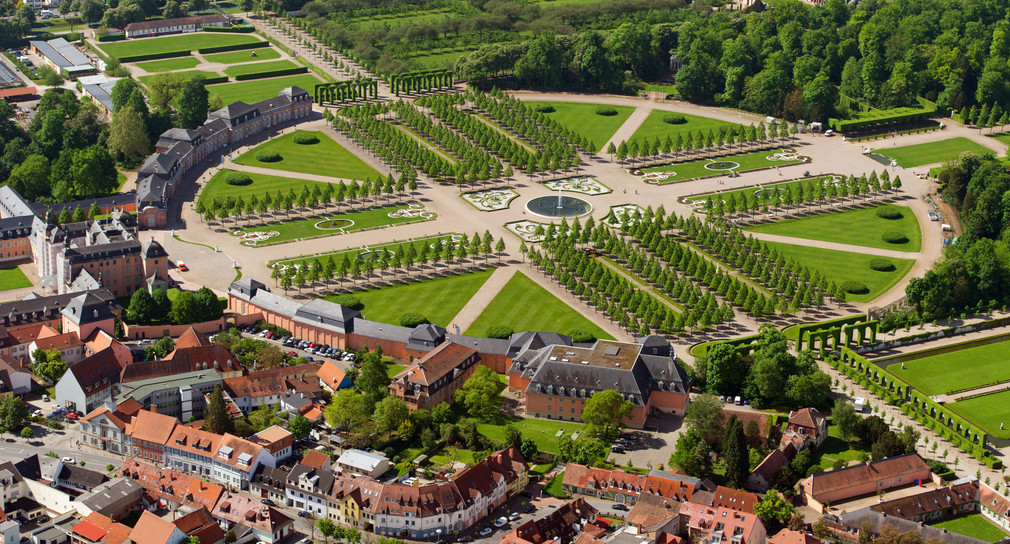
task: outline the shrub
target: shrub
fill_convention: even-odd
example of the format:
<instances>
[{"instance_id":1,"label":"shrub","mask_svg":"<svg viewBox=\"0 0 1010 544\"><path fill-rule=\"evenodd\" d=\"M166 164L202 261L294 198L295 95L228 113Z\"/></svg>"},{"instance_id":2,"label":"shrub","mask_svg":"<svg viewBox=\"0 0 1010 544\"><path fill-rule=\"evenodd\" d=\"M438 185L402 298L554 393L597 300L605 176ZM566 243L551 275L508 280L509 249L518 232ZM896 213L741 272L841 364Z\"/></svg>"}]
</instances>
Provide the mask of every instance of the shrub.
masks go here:
<instances>
[{"instance_id":1,"label":"shrub","mask_svg":"<svg viewBox=\"0 0 1010 544\"><path fill-rule=\"evenodd\" d=\"M402 314L399 320L401 326L412 328L422 324L430 323L428 319L419 313L411 312Z\"/></svg>"},{"instance_id":2,"label":"shrub","mask_svg":"<svg viewBox=\"0 0 1010 544\"><path fill-rule=\"evenodd\" d=\"M586 330L582 329L572 329L568 333L574 343L591 343L596 341L597 339L594 334Z\"/></svg>"},{"instance_id":3,"label":"shrub","mask_svg":"<svg viewBox=\"0 0 1010 544\"><path fill-rule=\"evenodd\" d=\"M303 145L310 145L318 143L319 139L316 135L308 133L296 133L293 139L295 143Z\"/></svg>"},{"instance_id":4,"label":"shrub","mask_svg":"<svg viewBox=\"0 0 1010 544\"><path fill-rule=\"evenodd\" d=\"M882 218L892 220L902 219L903 215L902 211L895 207L891 207L881 207L876 210L876 216Z\"/></svg>"},{"instance_id":5,"label":"shrub","mask_svg":"<svg viewBox=\"0 0 1010 544\"><path fill-rule=\"evenodd\" d=\"M848 293L857 294L865 294L869 292L869 290L867 286L861 282L852 280L841 283L840 288L844 291Z\"/></svg>"},{"instance_id":6,"label":"shrub","mask_svg":"<svg viewBox=\"0 0 1010 544\"><path fill-rule=\"evenodd\" d=\"M898 244L908 243L908 238L903 234L899 232L895 231L887 231L881 234L881 239L887 243Z\"/></svg>"},{"instance_id":7,"label":"shrub","mask_svg":"<svg viewBox=\"0 0 1010 544\"><path fill-rule=\"evenodd\" d=\"M671 124L683 124L687 122L686 118L680 114L669 113L664 115L662 119L664 123Z\"/></svg>"},{"instance_id":8,"label":"shrub","mask_svg":"<svg viewBox=\"0 0 1010 544\"><path fill-rule=\"evenodd\" d=\"M227 184L235 186L243 186L250 185L253 181L249 175L245 173L239 172L229 173L225 180Z\"/></svg>"},{"instance_id":9,"label":"shrub","mask_svg":"<svg viewBox=\"0 0 1010 544\"><path fill-rule=\"evenodd\" d=\"M874 258L869 261L869 266L872 270L884 272L887 272L895 270L895 265L890 261L886 259L882 258Z\"/></svg>"},{"instance_id":10,"label":"shrub","mask_svg":"<svg viewBox=\"0 0 1010 544\"><path fill-rule=\"evenodd\" d=\"M551 113L556 111L554 107L548 104L539 104L534 107L535 111L542 113Z\"/></svg>"},{"instance_id":11,"label":"shrub","mask_svg":"<svg viewBox=\"0 0 1010 544\"><path fill-rule=\"evenodd\" d=\"M350 294L342 294L335 297L332 302L356 310L360 310L364 308L364 305L357 296Z\"/></svg>"},{"instance_id":12,"label":"shrub","mask_svg":"<svg viewBox=\"0 0 1010 544\"><path fill-rule=\"evenodd\" d=\"M261 151L256 154L256 159L261 162L278 162L282 160L280 153L269 151Z\"/></svg>"},{"instance_id":13,"label":"shrub","mask_svg":"<svg viewBox=\"0 0 1010 544\"><path fill-rule=\"evenodd\" d=\"M617 111L615 107L600 105L595 108L595 114L603 116L612 116L617 115Z\"/></svg>"},{"instance_id":14,"label":"shrub","mask_svg":"<svg viewBox=\"0 0 1010 544\"><path fill-rule=\"evenodd\" d=\"M508 339L514 332L512 328L504 325L493 325L488 327L484 335L489 338L504 339Z\"/></svg>"}]
</instances>

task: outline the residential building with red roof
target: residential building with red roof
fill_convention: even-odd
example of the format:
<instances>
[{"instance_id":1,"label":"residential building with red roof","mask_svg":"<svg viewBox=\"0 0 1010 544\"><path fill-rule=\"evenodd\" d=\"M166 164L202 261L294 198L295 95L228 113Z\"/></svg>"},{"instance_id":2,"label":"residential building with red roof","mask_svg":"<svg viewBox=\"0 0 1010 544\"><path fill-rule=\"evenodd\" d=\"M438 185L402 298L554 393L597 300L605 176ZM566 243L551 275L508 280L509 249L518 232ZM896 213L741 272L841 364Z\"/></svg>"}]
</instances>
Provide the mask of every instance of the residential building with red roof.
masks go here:
<instances>
[{"instance_id":1,"label":"residential building with red roof","mask_svg":"<svg viewBox=\"0 0 1010 544\"><path fill-rule=\"evenodd\" d=\"M719 507L728 508L748 513L754 513L754 507L760 500L758 496L747 491L737 490L722 486L718 486L713 497L712 506Z\"/></svg>"},{"instance_id":2,"label":"residential building with red roof","mask_svg":"<svg viewBox=\"0 0 1010 544\"><path fill-rule=\"evenodd\" d=\"M767 531L757 515L727 508L702 505L689 501L680 506L681 526L686 528L691 542L709 544L721 544L727 542L734 544L765 544L767 540Z\"/></svg>"},{"instance_id":3,"label":"residential building with red roof","mask_svg":"<svg viewBox=\"0 0 1010 544\"><path fill-rule=\"evenodd\" d=\"M187 365L193 370L203 370L212 369L218 372L225 379L241 376L246 369L223 345L211 344L185 347L176 344L176 349L167 355L165 359L174 363Z\"/></svg>"},{"instance_id":4,"label":"residential building with red roof","mask_svg":"<svg viewBox=\"0 0 1010 544\"><path fill-rule=\"evenodd\" d=\"M805 531L798 531L788 528L784 528L767 540L769 544L821 544L822 541Z\"/></svg>"},{"instance_id":5,"label":"residential building with red roof","mask_svg":"<svg viewBox=\"0 0 1010 544\"><path fill-rule=\"evenodd\" d=\"M801 482L802 490L808 504L821 513L826 500L835 505L850 499L870 495L874 493L931 481L939 482L939 478L933 475L928 465L916 453L911 453L867 463L812 475Z\"/></svg>"},{"instance_id":6,"label":"residential building with red roof","mask_svg":"<svg viewBox=\"0 0 1010 544\"><path fill-rule=\"evenodd\" d=\"M241 539L251 531L255 540L273 544L280 542L292 532L294 524L294 520L277 510L261 503L257 500L225 491L217 504L211 511L211 515L220 522L223 529L235 531L237 537Z\"/></svg>"},{"instance_id":7,"label":"residential building with red roof","mask_svg":"<svg viewBox=\"0 0 1010 544\"><path fill-rule=\"evenodd\" d=\"M166 507L174 510L181 506L197 509L202 507L211 510L224 492L224 488L220 485L203 480L170 468L160 468L128 458L124 460L121 472L123 477L132 479L142 485L146 491L165 503Z\"/></svg>"},{"instance_id":8,"label":"residential building with red roof","mask_svg":"<svg viewBox=\"0 0 1010 544\"><path fill-rule=\"evenodd\" d=\"M188 535L171 522L161 518L147 510L143 510L140 517L129 536L132 544L179 544L182 540L186 539Z\"/></svg>"},{"instance_id":9,"label":"residential building with red roof","mask_svg":"<svg viewBox=\"0 0 1010 544\"><path fill-rule=\"evenodd\" d=\"M980 489L979 494L979 510L981 514L1004 530L1010 532L1010 498L1004 496L1002 492L996 490L985 483L979 482Z\"/></svg>"},{"instance_id":10,"label":"residential building with red roof","mask_svg":"<svg viewBox=\"0 0 1010 544\"><path fill-rule=\"evenodd\" d=\"M133 457L149 462L157 463L162 465L166 463L165 446L179 424L178 419L174 417L147 410L140 410L131 423L127 425L126 431L130 438L132 447Z\"/></svg>"},{"instance_id":11,"label":"residential building with red roof","mask_svg":"<svg viewBox=\"0 0 1010 544\"><path fill-rule=\"evenodd\" d=\"M114 522L108 517L98 513L91 513L81 521L73 527L70 540L72 544L122 544L128 540L132 529L125 525Z\"/></svg>"},{"instance_id":12,"label":"residential building with red roof","mask_svg":"<svg viewBox=\"0 0 1010 544\"><path fill-rule=\"evenodd\" d=\"M324 407L319 404L311 403L303 407L299 410L299 414L308 419L315 424L322 424L325 420L325 414Z\"/></svg>"},{"instance_id":13,"label":"residential building with red roof","mask_svg":"<svg viewBox=\"0 0 1010 544\"><path fill-rule=\"evenodd\" d=\"M175 349L165 358L169 358L178 350L187 348L212 345L212 343L207 335L196 331L194 327L189 327L175 341Z\"/></svg>"},{"instance_id":14,"label":"residential building with red roof","mask_svg":"<svg viewBox=\"0 0 1010 544\"><path fill-rule=\"evenodd\" d=\"M642 493L651 493L670 499L681 501L689 500L700 487L700 480L682 474L653 470L647 475L630 474L618 469L611 470L572 463L568 463L563 474L562 485L565 490L571 493L588 495L627 504L634 504Z\"/></svg>"},{"instance_id":15,"label":"residential building with red roof","mask_svg":"<svg viewBox=\"0 0 1010 544\"><path fill-rule=\"evenodd\" d=\"M25 366L31 363L31 351L30 347L37 339L60 334L55 328L49 324L43 323L30 323L20 325L7 327L6 331L10 337L9 354L23 366Z\"/></svg>"},{"instance_id":16,"label":"residential building with red roof","mask_svg":"<svg viewBox=\"0 0 1010 544\"><path fill-rule=\"evenodd\" d=\"M330 360L326 360L319 369L316 376L321 387L331 393L333 393L340 389L351 387L353 385L351 381L335 362Z\"/></svg>"},{"instance_id":17,"label":"residential building with red roof","mask_svg":"<svg viewBox=\"0 0 1010 544\"><path fill-rule=\"evenodd\" d=\"M311 363L302 365L257 371L224 380L223 386L238 407L246 413L265 406L280 407L286 396L301 394L301 398L309 398L303 402L307 404L320 395L322 389L316 382L316 374L322 365Z\"/></svg>"},{"instance_id":18,"label":"residential building with red roof","mask_svg":"<svg viewBox=\"0 0 1010 544\"><path fill-rule=\"evenodd\" d=\"M69 332L61 334L40 338L36 338L29 346L29 359L34 363L34 354L37 349L46 351L51 350L55 350L59 351L64 361L69 365L81 360L85 356L84 351L85 344L81 340L76 332Z\"/></svg>"},{"instance_id":19,"label":"residential building with red roof","mask_svg":"<svg viewBox=\"0 0 1010 544\"><path fill-rule=\"evenodd\" d=\"M330 455L316 450L305 450L301 463L310 466L322 469L330 469L331 465L331 459Z\"/></svg>"},{"instance_id":20,"label":"residential building with red roof","mask_svg":"<svg viewBox=\"0 0 1010 544\"><path fill-rule=\"evenodd\" d=\"M746 482L747 489L757 492L763 492L768 490L774 484L775 478L779 470L788 465L798 452L792 443L787 443L783 448L774 450L767 455L750 474Z\"/></svg>"},{"instance_id":21,"label":"residential building with red roof","mask_svg":"<svg viewBox=\"0 0 1010 544\"><path fill-rule=\"evenodd\" d=\"M165 445L166 465L172 468L206 477L242 489L248 488L252 475L260 464L275 467L275 458L266 448L252 441L229 434L219 435L199 429L178 425Z\"/></svg>"},{"instance_id":22,"label":"residential building with red roof","mask_svg":"<svg viewBox=\"0 0 1010 544\"><path fill-rule=\"evenodd\" d=\"M828 426L826 417L814 408L804 408L800 410L790 412L788 423L781 439L783 445L791 442L796 446L798 452L808 447L818 449L828 437Z\"/></svg>"},{"instance_id":23,"label":"residential building with red roof","mask_svg":"<svg viewBox=\"0 0 1010 544\"><path fill-rule=\"evenodd\" d=\"M471 348L451 341L447 341L436 347L395 376L389 386L390 394L404 400L411 409L430 409L442 402L453 403L455 391L460 388L472 374L480 360L479 352Z\"/></svg>"},{"instance_id":24,"label":"residential building with red roof","mask_svg":"<svg viewBox=\"0 0 1010 544\"><path fill-rule=\"evenodd\" d=\"M583 498L579 498L561 505L540 519L531 519L519 525L504 537L503 542L512 542L516 544L544 544L550 542L556 542L560 544L570 544L580 533L582 528L595 520L598 511Z\"/></svg>"},{"instance_id":25,"label":"residential building with red roof","mask_svg":"<svg viewBox=\"0 0 1010 544\"><path fill-rule=\"evenodd\" d=\"M287 459L291 455L293 446L294 438L292 434L287 429L274 425L249 437L249 441L258 444L263 447L274 457L275 461L279 461Z\"/></svg>"},{"instance_id":26,"label":"residential building with red roof","mask_svg":"<svg viewBox=\"0 0 1010 544\"><path fill-rule=\"evenodd\" d=\"M112 399L115 392L115 387L119 382L119 374L126 362L120 359L120 354L112 346L85 358L68 364L68 369L55 385L55 403L72 411L78 411L88 414L107 400Z\"/></svg>"},{"instance_id":27,"label":"residential building with red roof","mask_svg":"<svg viewBox=\"0 0 1010 544\"><path fill-rule=\"evenodd\" d=\"M78 427L80 443L94 448L128 456L131 452L131 442L127 431L127 427L140 410L142 405L131 399L117 405L109 401L96 408L81 419Z\"/></svg>"},{"instance_id":28,"label":"residential building with red roof","mask_svg":"<svg viewBox=\"0 0 1010 544\"><path fill-rule=\"evenodd\" d=\"M223 544L225 538L225 534L221 527L214 519L206 507L200 507L192 512L176 519L171 522L188 536L196 537L200 540L200 544Z\"/></svg>"},{"instance_id":29,"label":"residential building with red roof","mask_svg":"<svg viewBox=\"0 0 1010 544\"><path fill-rule=\"evenodd\" d=\"M680 533L679 522L679 511L682 504L679 500L668 499L651 493L643 493L627 515L626 520L629 526L635 527L639 535L654 536L661 531Z\"/></svg>"}]
</instances>

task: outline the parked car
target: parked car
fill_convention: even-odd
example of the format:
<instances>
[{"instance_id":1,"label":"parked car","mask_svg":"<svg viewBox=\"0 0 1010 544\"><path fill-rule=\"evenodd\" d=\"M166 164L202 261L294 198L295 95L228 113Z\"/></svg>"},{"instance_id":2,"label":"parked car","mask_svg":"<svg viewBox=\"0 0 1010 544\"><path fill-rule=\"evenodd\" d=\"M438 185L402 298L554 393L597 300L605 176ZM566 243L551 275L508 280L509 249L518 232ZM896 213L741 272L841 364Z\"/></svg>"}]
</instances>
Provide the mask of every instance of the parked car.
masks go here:
<instances>
[{"instance_id":1,"label":"parked car","mask_svg":"<svg viewBox=\"0 0 1010 544\"><path fill-rule=\"evenodd\" d=\"M509 515L509 520L512 521L518 520L521 516L522 514L518 512L513 513Z\"/></svg>"},{"instance_id":2,"label":"parked car","mask_svg":"<svg viewBox=\"0 0 1010 544\"><path fill-rule=\"evenodd\" d=\"M42 410L38 409L37 409L31 414L34 416L42 416L43 414Z\"/></svg>"},{"instance_id":3,"label":"parked car","mask_svg":"<svg viewBox=\"0 0 1010 544\"><path fill-rule=\"evenodd\" d=\"M615 510L623 511L627 511L628 509L626 505L618 503L619 504L614 504L612 508Z\"/></svg>"},{"instance_id":4,"label":"parked car","mask_svg":"<svg viewBox=\"0 0 1010 544\"><path fill-rule=\"evenodd\" d=\"M493 532L491 528L489 527L485 527L479 531L479 536L484 537L488 536L489 535Z\"/></svg>"},{"instance_id":5,"label":"parked car","mask_svg":"<svg viewBox=\"0 0 1010 544\"><path fill-rule=\"evenodd\" d=\"M494 525L496 528L500 528L507 524L509 520L505 517L499 517L494 521Z\"/></svg>"},{"instance_id":6,"label":"parked car","mask_svg":"<svg viewBox=\"0 0 1010 544\"><path fill-rule=\"evenodd\" d=\"M68 464L74 464L76 460L72 457L63 457L62 459L63 463Z\"/></svg>"},{"instance_id":7,"label":"parked car","mask_svg":"<svg viewBox=\"0 0 1010 544\"><path fill-rule=\"evenodd\" d=\"M180 271L185 272L189 271L188 266L182 261L177 261L177 266Z\"/></svg>"},{"instance_id":8,"label":"parked car","mask_svg":"<svg viewBox=\"0 0 1010 544\"><path fill-rule=\"evenodd\" d=\"M265 505L270 506L275 506L275 502L269 499L262 499L260 502Z\"/></svg>"},{"instance_id":9,"label":"parked car","mask_svg":"<svg viewBox=\"0 0 1010 544\"><path fill-rule=\"evenodd\" d=\"M306 518L311 516L312 515L310 512L303 510L302 510L298 512L298 516L301 517Z\"/></svg>"},{"instance_id":10,"label":"parked car","mask_svg":"<svg viewBox=\"0 0 1010 544\"><path fill-rule=\"evenodd\" d=\"M457 542L464 543L474 542L474 537L471 535L461 535L457 540Z\"/></svg>"}]
</instances>

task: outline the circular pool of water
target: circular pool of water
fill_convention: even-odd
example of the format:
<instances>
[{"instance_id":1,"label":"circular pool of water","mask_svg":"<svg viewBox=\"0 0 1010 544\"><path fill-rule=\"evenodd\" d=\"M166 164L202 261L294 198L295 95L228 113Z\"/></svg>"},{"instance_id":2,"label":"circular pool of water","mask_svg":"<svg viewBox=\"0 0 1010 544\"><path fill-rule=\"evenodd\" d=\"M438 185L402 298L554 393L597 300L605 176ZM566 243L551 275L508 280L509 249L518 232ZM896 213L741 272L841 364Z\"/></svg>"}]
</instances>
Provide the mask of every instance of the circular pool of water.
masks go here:
<instances>
[{"instance_id":1,"label":"circular pool of water","mask_svg":"<svg viewBox=\"0 0 1010 544\"><path fill-rule=\"evenodd\" d=\"M569 196L562 196L559 204L559 198L556 196L544 196L531 199L526 204L526 209L531 213L542 217L551 218L555 218L578 217L586 215L592 212L592 205L587 201L577 197Z\"/></svg>"}]
</instances>

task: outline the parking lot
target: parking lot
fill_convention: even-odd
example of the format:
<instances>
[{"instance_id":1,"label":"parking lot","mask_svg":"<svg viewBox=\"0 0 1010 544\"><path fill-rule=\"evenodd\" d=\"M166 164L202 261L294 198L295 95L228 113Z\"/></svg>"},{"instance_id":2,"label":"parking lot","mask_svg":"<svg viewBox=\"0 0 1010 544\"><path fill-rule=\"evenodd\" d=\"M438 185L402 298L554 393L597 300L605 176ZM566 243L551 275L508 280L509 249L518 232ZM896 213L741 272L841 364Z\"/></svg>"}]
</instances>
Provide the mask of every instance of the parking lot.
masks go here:
<instances>
[{"instance_id":1,"label":"parking lot","mask_svg":"<svg viewBox=\"0 0 1010 544\"><path fill-rule=\"evenodd\" d=\"M290 336L282 336L270 331L262 331L256 327L249 326L239 328L240 332L247 336L272 343L280 348L288 355L294 358L305 357L312 362L322 362L326 359L338 361L338 365L342 367L349 366L355 361L356 357L355 353L350 351L343 351L342 349ZM339 365L341 361L346 365Z\"/></svg>"}]
</instances>

